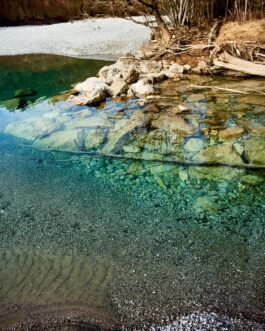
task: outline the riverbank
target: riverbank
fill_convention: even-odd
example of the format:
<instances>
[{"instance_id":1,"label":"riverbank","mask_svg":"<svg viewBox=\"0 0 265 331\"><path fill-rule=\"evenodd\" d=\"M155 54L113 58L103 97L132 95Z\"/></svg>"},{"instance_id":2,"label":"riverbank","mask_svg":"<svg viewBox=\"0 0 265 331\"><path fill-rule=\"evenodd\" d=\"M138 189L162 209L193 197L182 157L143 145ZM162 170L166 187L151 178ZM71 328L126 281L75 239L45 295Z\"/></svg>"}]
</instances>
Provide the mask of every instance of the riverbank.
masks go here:
<instances>
[{"instance_id":1,"label":"riverbank","mask_svg":"<svg viewBox=\"0 0 265 331\"><path fill-rule=\"evenodd\" d=\"M143 25L137 24L125 19L115 18L107 18L105 19L88 19L79 21L49 25L35 26L22 26L16 27L0 28L0 41L1 47L0 52L0 56L20 55L25 54L48 54L61 55L94 59L115 60L126 53L130 53L134 54L143 44L149 41L150 37L150 29Z\"/></svg>"}]
</instances>

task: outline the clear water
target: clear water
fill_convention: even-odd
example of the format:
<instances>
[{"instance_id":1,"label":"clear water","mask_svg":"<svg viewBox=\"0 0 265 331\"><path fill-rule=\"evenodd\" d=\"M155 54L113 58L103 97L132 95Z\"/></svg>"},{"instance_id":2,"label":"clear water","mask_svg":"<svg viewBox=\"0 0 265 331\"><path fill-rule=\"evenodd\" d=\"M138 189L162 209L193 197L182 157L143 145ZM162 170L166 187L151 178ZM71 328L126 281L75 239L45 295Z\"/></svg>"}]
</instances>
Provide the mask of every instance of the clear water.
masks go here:
<instances>
[{"instance_id":1,"label":"clear water","mask_svg":"<svg viewBox=\"0 0 265 331\"><path fill-rule=\"evenodd\" d=\"M259 162L260 169L216 167L193 167L184 164L129 160L99 155L95 149L89 154L83 154L48 151L32 146L32 141L19 138L3 132L9 124L30 118L40 118L45 114L61 110L73 114L80 110L63 102L52 104L44 100L11 113L2 106L0 110L1 131L0 144L0 325L4 327L21 320L26 321L33 317L44 321L49 316L75 316L78 320L87 319L109 328L113 325L140 326L168 324L186 314L207 312L242 320L236 328L225 322L219 329L248 330L263 330L265 319L265 198L264 171ZM228 126L239 119L259 124L258 138L262 139L261 121L265 113L260 96L253 101L249 96L247 104L251 114L237 104L235 96L211 92L204 101L200 102L190 99L190 104L194 105L193 120L199 112L201 118L207 119L210 110L220 126L220 112L225 113L229 98L229 112L221 120ZM139 107L135 99L125 106L118 102L109 101L98 110L89 108L92 113L100 112L110 118L117 115L117 110L126 108L125 117ZM79 76L79 60L69 61L69 70L74 78L56 90L57 83L51 79L46 88L50 94L41 91L41 95L51 96L68 88L76 79L73 72L76 68ZM174 103L176 91L184 87L176 82L173 88L163 90L163 111ZM45 58L31 57L32 70L25 71L31 78L32 87L37 86L32 75L42 69ZM239 88L246 87L247 82L218 80L215 84L233 84ZM23 86L28 79L23 74L14 89L31 86ZM242 178L251 175L260 181L251 184L244 182ZM11 80L4 95L8 98L12 97ZM60 74L52 67L47 74L54 78ZM189 92L185 89L181 97L188 103ZM97 67L90 61L87 76ZM136 156L146 159L146 154L136 152ZM213 84L211 78L203 78L205 82ZM18 70L19 63L8 70ZM63 75L65 68L59 68L55 68ZM128 158L128 153L114 152ZM133 146L138 138L137 134L132 141ZM157 150L153 155L163 155ZM255 86L264 84L259 80ZM233 101L236 106L233 113Z\"/></svg>"}]
</instances>

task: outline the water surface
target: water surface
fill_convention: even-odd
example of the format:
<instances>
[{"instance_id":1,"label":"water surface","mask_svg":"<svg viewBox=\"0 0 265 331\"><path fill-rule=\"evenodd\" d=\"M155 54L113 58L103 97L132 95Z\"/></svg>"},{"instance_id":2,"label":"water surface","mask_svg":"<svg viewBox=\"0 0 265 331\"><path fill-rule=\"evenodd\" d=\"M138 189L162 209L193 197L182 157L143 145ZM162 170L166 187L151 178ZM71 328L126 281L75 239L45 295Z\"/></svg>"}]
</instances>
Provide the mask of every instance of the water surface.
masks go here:
<instances>
[{"instance_id":1,"label":"water surface","mask_svg":"<svg viewBox=\"0 0 265 331\"><path fill-rule=\"evenodd\" d=\"M175 82L169 89L166 85L162 90L163 98L144 106L139 106L136 99L125 103L109 100L98 109L90 107L77 107L64 101L52 103L46 99L27 106L23 111L9 112L4 106L0 110L1 132L0 143L0 325L7 326L22 320L29 325L33 319L52 324L57 317L57 328L66 316L70 319L116 329L122 325L143 327L167 324L187 318L193 330L213 330L213 324L220 330L263 330L265 319L265 235L265 204L263 150L264 99L259 95L240 96L210 91L199 91L188 88L189 84ZM204 149L236 145L245 147L240 160L213 153L219 163L224 160L237 167L187 165ZM137 114L143 122L128 133L110 149L110 134L117 123L131 125L133 114ZM193 78L192 82L249 89L247 81L202 78L197 82ZM36 122L52 118L61 123L60 128L41 136L33 129ZM71 138L75 130L82 130L82 139L96 130L96 137L102 135L103 140L88 140L91 146ZM230 127L243 127L243 131L223 141L220 133ZM184 133L167 126L160 127L161 122L170 123L169 119L186 124ZM171 115L179 103L184 103L191 108L191 112ZM254 156L246 148L252 139L259 140L260 144ZM28 79L24 75L15 88L36 87L21 84ZM66 137L71 130L68 141L54 139L54 134ZM38 69L38 59L32 58L32 72ZM256 90L264 83L259 81L251 81ZM76 82L74 77L61 90ZM6 128L11 125L13 134L7 134ZM6 91L6 98L12 97L12 91ZM59 75L51 69L51 77ZM53 82L48 88L53 91ZM90 127L97 119L96 126ZM66 72L63 66L60 73ZM109 128L106 121L112 122Z\"/></svg>"}]
</instances>

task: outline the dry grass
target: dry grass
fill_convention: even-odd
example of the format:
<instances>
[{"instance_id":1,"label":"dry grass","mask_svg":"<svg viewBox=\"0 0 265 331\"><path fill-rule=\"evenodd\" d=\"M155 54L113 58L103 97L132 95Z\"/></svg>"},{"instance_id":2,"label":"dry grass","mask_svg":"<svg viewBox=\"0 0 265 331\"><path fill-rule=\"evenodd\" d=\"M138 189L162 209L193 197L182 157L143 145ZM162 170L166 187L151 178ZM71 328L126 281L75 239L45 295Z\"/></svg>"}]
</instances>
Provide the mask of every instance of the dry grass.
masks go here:
<instances>
[{"instance_id":1,"label":"dry grass","mask_svg":"<svg viewBox=\"0 0 265 331\"><path fill-rule=\"evenodd\" d=\"M250 42L254 44L265 44L265 19L261 19L263 20L252 21L244 23L232 22L227 23L223 25L220 31L219 36L217 39L217 43L236 42L240 43L245 42Z\"/></svg>"}]
</instances>

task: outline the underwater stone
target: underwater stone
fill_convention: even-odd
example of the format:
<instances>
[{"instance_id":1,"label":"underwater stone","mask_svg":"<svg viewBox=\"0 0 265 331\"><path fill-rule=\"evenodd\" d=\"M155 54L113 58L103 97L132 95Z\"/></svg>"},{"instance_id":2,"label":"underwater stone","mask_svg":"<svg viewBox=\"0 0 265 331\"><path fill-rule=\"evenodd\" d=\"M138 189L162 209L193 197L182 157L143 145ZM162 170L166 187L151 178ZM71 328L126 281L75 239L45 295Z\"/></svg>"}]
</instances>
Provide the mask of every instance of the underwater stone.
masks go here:
<instances>
[{"instance_id":1,"label":"underwater stone","mask_svg":"<svg viewBox=\"0 0 265 331\"><path fill-rule=\"evenodd\" d=\"M211 213L213 213L217 211L221 208L212 198L206 195L198 198L197 199L193 207L196 211L203 211L205 210Z\"/></svg>"},{"instance_id":2,"label":"underwater stone","mask_svg":"<svg viewBox=\"0 0 265 331\"><path fill-rule=\"evenodd\" d=\"M83 141L83 131L84 130L81 129L77 130L67 130L59 131L54 133L49 136L42 138L44 139L39 139L34 142L34 146L40 148L71 151L78 151L81 149Z\"/></svg>"},{"instance_id":3,"label":"underwater stone","mask_svg":"<svg viewBox=\"0 0 265 331\"><path fill-rule=\"evenodd\" d=\"M61 127L60 123L53 119L47 118L32 118L20 122L9 124L6 128L4 132L15 136L29 140L34 140L45 136L57 130Z\"/></svg>"},{"instance_id":4,"label":"underwater stone","mask_svg":"<svg viewBox=\"0 0 265 331\"><path fill-rule=\"evenodd\" d=\"M106 144L103 148L103 151L107 153L111 152L120 151L123 147L123 146L130 138L130 134L138 127L143 125L145 117L142 111L138 110L137 110L135 111L134 111L130 119L122 119L117 122L116 123L114 127L110 129L108 137L108 140Z\"/></svg>"},{"instance_id":5,"label":"underwater stone","mask_svg":"<svg viewBox=\"0 0 265 331\"><path fill-rule=\"evenodd\" d=\"M105 139L106 135L106 133L104 129L92 129L88 131L89 132L85 135L84 142L84 148L88 150L91 149L96 149L100 147L103 143Z\"/></svg>"},{"instance_id":6,"label":"underwater stone","mask_svg":"<svg viewBox=\"0 0 265 331\"><path fill-rule=\"evenodd\" d=\"M24 88L26 89L22 89L15 91L14 96L17 97L27 97L36 95L37 93L36 91L30 88Z\"/></svg>"},{"instance_id":7,"label":"underwater stone","mask_svg":"<svg viewBox=\"0 0 265 331\"><path fill-rule=\"evenodd\" d=\"M244 134L244 129L239 127L229 127L229 128L222 130L219 131L219 138L220 140L237 139L242 136L243 132Z\"/></svg>"},{"instance_id":8,"label":"underwater stone","mask_svg":"<svg viewBox=\"0 0 265 331\"><path fill-rule=\"evenodd\" d=\"M216 145L210 146L203 150L199 153L194 156L194 160L202 163L205 162L213 164L220 163L226 164L229 165L241 165L243 164L243 160L241 158L234 149L233 149L231 144L220 144Z\"/></svg>"},{"instance_id":9,"label":"underwater stone","mask_svg":"<svg viewBox=\"0 0 265 331\"><path fill-rule=\"evenodd\" d=\"M245 151L245 155L249 162L256 164L260 164L265 165L265 138L261 137L255 137L244 141Z\"/></svg>"},{"instance_id":10,"label":"underwater stone","mask_svg":"<svg viewBox=\"0 0 265 331\"><path fill-rule=\"evenodd\" d=\"M246 175L241 178L241 183L243 184L247 184L251 186L255 186L259 185L264 182L264 179L258 176L254 175Z\"/></svg>"},{"instance_id":11,"label":"underwater stone","mask_svg":"<svg viewBox=\"0 0 265 331\"><path fill-rule=\"evenodd\" d=\"M219 180L227 180L229 181L240 177L244 175L245 173L245 169L240 169L224 167L208 167L204 166L206 167L190 167L189 170L189 174L192 178L197 179Z\"/></svg>"},{"instance_id":12,"label":"underwater stone","mask_svg":"<svg viewBox=\"0 0 265 331\"><path fill-rule=\"evenodd\" d=\"M158 128L166 131L170 133L178 133L185 136L190 135L194 133L195 127L192 125L187 123L184 119L184 118L174 115L173 116L171 115L162 113L156 120L152 121L152 125L154 128Z\"/></svg>"},{"instance_id":13,"label":"underwater stone","mask_svg":"<svg viewBox=\"0 0 265 331\"><path fill-rule=\"evenodd\" d=\"M8 110L12 110L10 111L15 110L21 108L23 105L23 101L19 98L14 98L12 99L7 100L3 101L0 101L0 106L2 106L6 108Z\"/></svg>"},{"instance_id":14,"label":"underwater stone","mask_svg":"<svg viewBox=\"0 0 265 331\"><path fill-rule=\"evenodd\" d=\"M190 138L186 143L184 146L184 150L189 153L194 154L199 152L204 149L204 144L203 140L202 140L198 138Z\"/></svg>"}]
</instances>

